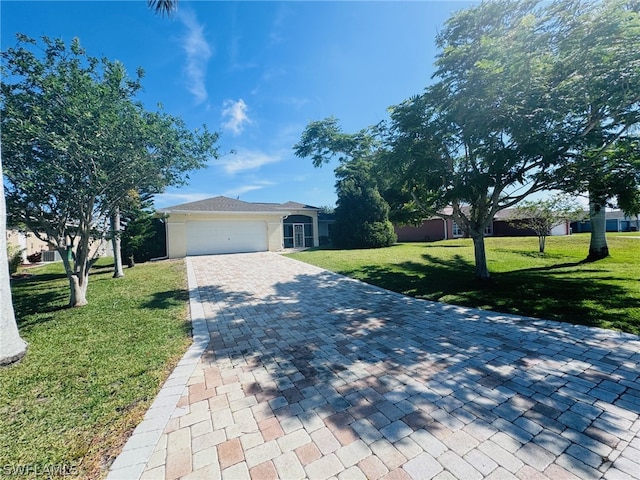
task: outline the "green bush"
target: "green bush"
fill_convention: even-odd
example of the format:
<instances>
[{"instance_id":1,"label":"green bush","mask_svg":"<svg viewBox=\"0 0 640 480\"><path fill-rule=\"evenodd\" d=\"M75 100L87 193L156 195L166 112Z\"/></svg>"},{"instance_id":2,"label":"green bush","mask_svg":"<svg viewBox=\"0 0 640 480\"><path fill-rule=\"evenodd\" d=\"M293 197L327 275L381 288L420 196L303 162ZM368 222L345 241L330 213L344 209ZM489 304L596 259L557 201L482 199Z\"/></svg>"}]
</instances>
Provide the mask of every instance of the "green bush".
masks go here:
<instances>
[{"instance_id":1,"label":"green bush","mask_svg":"<svg viewBox=\"0 0 640 480\"><path fill-rule=\"evenodd\" d=\"M23 249L14 245L7 245L7 255L8 259L9 271L10 275L17 273L18 268L22 262L22 255Z\"/></svg>"},{"instance_id":2,"label":"green bush","mask_svg":"<svg viewBox=\"0 0 640 480\"><path fill-rule=\"evenodd\" d=\"M397 238L392 225L389 221L380 221L378 222L362 222L358 224L351 224L344 228L343 224L336 222L334 235L335 243L340 248L345 248L349 249L356 248L378 248L391 246L396 243Z\"/></svg>"},{"instance_id":3,"label":"green bush","mask_svg":"<svg viewBox=\"0 0 640 480\"><path fill-rule=\"evenodd\" d=\"M389 247L397 242L397 236L395 233L393 226L389 220L382 222L374 222L363 225L363 233L364 243L365 243L372 248Z\"/></svg>"}]
</instances>

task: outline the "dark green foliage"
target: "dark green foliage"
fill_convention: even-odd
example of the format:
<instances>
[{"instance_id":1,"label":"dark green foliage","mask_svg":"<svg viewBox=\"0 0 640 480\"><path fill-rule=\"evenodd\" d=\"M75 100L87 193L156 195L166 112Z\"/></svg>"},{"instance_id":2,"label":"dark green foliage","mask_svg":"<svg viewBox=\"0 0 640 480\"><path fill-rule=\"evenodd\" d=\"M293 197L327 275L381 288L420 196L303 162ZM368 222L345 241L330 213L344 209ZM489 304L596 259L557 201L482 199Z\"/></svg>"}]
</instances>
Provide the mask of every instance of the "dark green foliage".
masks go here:
<instances>
[{"instance_id":1,"label":"dark green foliage","mask_svg":"<svg viewBox=\"0 0 640 480\"><path fill-rule=\"evenodd\" d=\"M333 233L333 244L339 248L373 248L386 247L394 244L397 239L392 225L389 220L389 207L376 188L365 163L352 161L337 168L335 173L339 178L336 185L336 189L338 196L337 206L335 212L336 220Z\"/></svg>"},{"instance_id":2,"label":"dark green foliage","mask_svg":"<svg viewBox=\"0 0 640 480\"><path fill-rule=\"evenodd\" d=\"M149 261L150 259L162 257L166 255L166 239L165 224L163 220L156 218L150 213L142 211L139 215L129 221L125 229L122 234L122 250L123 260L130 268L137 263Z\"/></svg>"},{"instance_id":3,"label":"dark green foliage","mask_svg":"<svg viewBox=\"0 0 640 480\"><path fill-rule=\"evenodd\" d=\"M22 248L11 245L8 245L7 249L7 253L9 269L9 274L12 275L17 273L18 268L22 261Z\"/></svg>"},{"instance_id":4,"label":"dark green foliage","mask_svg":"<svg viewBox=\"0 0 640 480\"><path fill-rule=\"evenodd\" d=\"M342 132L337 119L330 117L323 120L310 122L303 133L300 142L294 146L295 155L304 158L311 158L314 166L319 167L327 163L337 156L340 162L335 172L337 178L336 191L338 197L332 236L333 246L339 248L372 248L387 247L394 244L397 239L392 225L389 220L389 206L379 192L379 177L374 173L375 159L380 146L376 138L377 132L375 128L364 129L354 134L346 134Z\"/></svg>"}]
</instances>

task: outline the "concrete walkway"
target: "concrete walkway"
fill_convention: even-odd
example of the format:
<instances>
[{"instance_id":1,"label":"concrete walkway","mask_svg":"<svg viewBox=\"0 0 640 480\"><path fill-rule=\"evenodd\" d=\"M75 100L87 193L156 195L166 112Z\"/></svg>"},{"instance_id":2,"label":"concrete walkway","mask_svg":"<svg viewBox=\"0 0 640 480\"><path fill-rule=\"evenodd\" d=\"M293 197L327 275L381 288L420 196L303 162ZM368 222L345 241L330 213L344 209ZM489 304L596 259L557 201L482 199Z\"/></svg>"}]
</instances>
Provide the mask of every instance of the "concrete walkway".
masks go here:
<instances>
[{"instance_id":1,"label":"concrete walkway","mask_svg":"<svg viewBox=\"0 0 640 480\"><path fill-rule=\"evenodd\" d=\"M110 469L109 479L329 479L533 479L640 479L640 337L544 320L529 319L408 298L271 253L258 253L187 258L195 341Z\"/></svg>"}]
</instances>

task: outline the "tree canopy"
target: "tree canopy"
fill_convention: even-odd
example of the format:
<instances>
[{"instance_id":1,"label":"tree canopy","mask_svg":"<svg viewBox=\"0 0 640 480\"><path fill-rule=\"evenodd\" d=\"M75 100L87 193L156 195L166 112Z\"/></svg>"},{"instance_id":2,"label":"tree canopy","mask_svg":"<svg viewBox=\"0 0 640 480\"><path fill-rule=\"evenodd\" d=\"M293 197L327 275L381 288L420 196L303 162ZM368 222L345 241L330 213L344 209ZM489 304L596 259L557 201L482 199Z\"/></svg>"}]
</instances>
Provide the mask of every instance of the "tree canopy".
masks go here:
<instances>
[{"instance_id":1,"label":"tree canopy","mask_svg":"<svg viewBox=\"0 0 640 480\"><path fill-rule=\"evenodd\" d=\"M139 68L134 79L128 77L123 65L118 62L88 56L76 38L69 47L61 41L42 37L42 48L35 40L19 34L18 45L3 52L2 113L2 142L5 167L8 212L14 220L22 222L40 238L50 243L61 253L70 282L70 305L85 305L89 269L95 260L98 248L108 228L108 217L133 188L156 194L169 185L182 182L190 170L203 167L208 158L217 156L218 133L211 133L204 127L198 131L190 131L181 119L161 111L147 112L141 104L133 101L144 72Z\"/></svg>"},{"instance_id":2,"label":"tree canopy","mask_svg":"<svg viewBox=\"0 0 640 480\"><path fill-rule=\"evenodd\" d=\"M552 134L547 128L554 113L550 107L547 88L550 71L549 55L537 33L541 23L533 2L498 1L485 3L451 16L436 41L440 51L436 61L435 83L419 95L391 108L386 140L387 152L384 156L387 174L394 179L397 187L408 198L404 207L424 217L435 215L453 219L474 242L477 279L489 278L484 247L484 231L498 211L516 204L530 194L549 187L542 174L553 169L550 141Z\"/></svg>"},{"instance_id":3,"label":"tree canopy","mask_svg":"<svg viewBox=\"0 0 640 480\"><path fill-rule=\"evenodd\" d=\"M571 197L565 194L557 194L547 198L536 200L526 200L517 205L511 212L509 219L509 223L518 228L527 228L533 230L539 238L539 252L544 253L547 236L551 235L554 228L561 225L566 222L577 221L582 221L585 217L584 208Z\"/></svg>"},{"instance_id":4,"label":"tree canopy","mask_svg":"<svg viewBox=\"0 0 640 480\"><path fill-rule=\"evenodd\" d=\"M612 200L630 214L640 213L639 167L633 156L637 157L638 132L637 127L640 122L640 31L640 5L637 1L611 0L600 2L588 2L584 0L564 0L549 6L546 10L548 23L549 47L554 53L552 77L549 88L559 115L554 128L558 135L563 161L557 176L559 187L570 193L588 192L590 201L591 239L589 259L599 259L608 255L605 231L605 209Z\"/></svg>"},{"instance_id":5,"label":"tree canopy","mask_svg":"<svg viewBox=\"0 0 640 480\"><path fill-rule=\"evenodd\" d=\"M351 135L340 131L334 118L308 124L295 153L311 158L315 166L326 162L337 155L342 163L354 158L365 158L374 163L378 187L393 208L392 217L408 223L435 215L454 220L474 242L477 279L490 278L484 251L484 233L498 211L516 205L535 192L557 189L568 192L590 192L592 225L601 225L604 240L604 206L612 197L628 211L640 206L638 185L639 173L637 153L640 112L640 22L638 2L617 1L560 0L550 3L533 0L495 0L453 14L435 40L439 49L432 84L422 93L390 108L390 120ZM607 252L599 237L593 235L591 253L596 259Z\"/></svg>"}]
</instances>

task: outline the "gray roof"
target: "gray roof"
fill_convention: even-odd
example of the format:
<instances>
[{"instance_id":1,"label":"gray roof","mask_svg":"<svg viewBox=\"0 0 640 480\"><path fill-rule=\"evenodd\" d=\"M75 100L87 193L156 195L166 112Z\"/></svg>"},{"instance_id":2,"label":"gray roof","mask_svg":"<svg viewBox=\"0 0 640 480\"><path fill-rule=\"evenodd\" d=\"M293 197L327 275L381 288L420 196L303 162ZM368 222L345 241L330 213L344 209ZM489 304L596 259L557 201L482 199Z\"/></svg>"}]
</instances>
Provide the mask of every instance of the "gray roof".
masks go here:
<instances>
[{"instance_id":1,"label":"gray roof","mask_svg":"<svg viewBox=\"0 0 640 480\"><path fill-rule=\"evenodd\" d=\"M626 214L621 210L614 210L612 211L607 211L606 214L606 219L628 220L636 220L637 216L633 215L630 216Z\"/></svg>"},{"instance_id":2,"label":"gray roof","mask_svg":"<svg viewBox=\"0 0 640 480\"><path fill-rule=\"evenodd\" d=\"M218 196L198 201L181 204L161 209L159 211L208 212L278 212L286 210L311 209L318 210L318 208L290 201L283 204L273 203L261 203L247 202L237 199L222 196Z\"/></svg>"}]
</instances>

